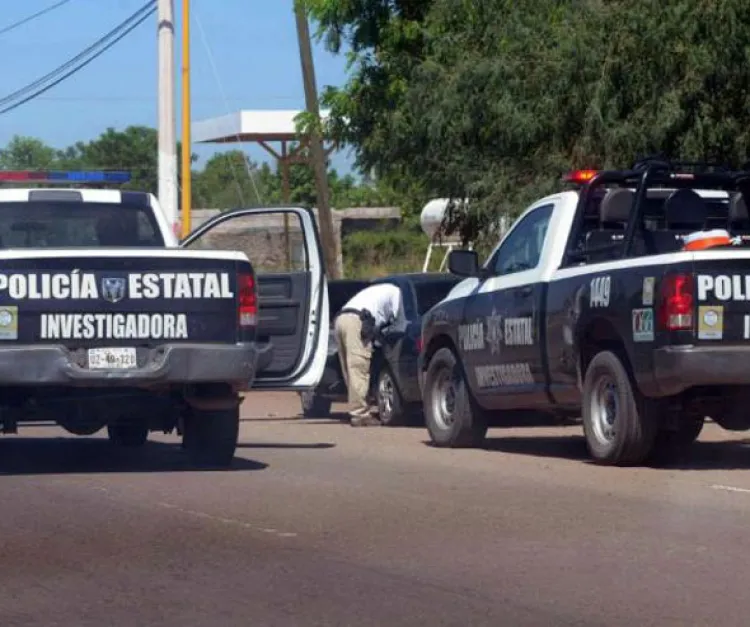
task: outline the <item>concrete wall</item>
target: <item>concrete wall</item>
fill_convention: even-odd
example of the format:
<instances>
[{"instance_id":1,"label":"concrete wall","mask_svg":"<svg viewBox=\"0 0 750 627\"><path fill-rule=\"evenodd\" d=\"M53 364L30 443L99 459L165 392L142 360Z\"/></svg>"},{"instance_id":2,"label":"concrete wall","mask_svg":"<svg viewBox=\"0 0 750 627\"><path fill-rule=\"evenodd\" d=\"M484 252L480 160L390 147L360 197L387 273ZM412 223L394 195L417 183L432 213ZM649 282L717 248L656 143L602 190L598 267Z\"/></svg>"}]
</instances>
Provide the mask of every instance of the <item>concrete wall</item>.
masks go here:
<instances>
[{"instance_id":1,"label":"concrete wall","mask_svg":"<svg viewBox=\"0 0 750 627\"><path fill-rule=\"evenodd\" d=\"M235 249L245 252L258 269L281 272L291 269L301 269L305 266L303 242L299 221L291 216L289 222L289 239L292 262L291 268L286 259L286 240L283 215L266 215L231 220L217 227L198 242L201 248ZM343 261L340 254L342 236L354 231L378 228L382 224L397 225L401 218L399 208L352 208L333 211L334 225L334 234L338 242L339 258L339 270L343 270ZM196 228L220 212L215 209L197 209L192 211L192 227Z\"/></svg>"}]
</instances>

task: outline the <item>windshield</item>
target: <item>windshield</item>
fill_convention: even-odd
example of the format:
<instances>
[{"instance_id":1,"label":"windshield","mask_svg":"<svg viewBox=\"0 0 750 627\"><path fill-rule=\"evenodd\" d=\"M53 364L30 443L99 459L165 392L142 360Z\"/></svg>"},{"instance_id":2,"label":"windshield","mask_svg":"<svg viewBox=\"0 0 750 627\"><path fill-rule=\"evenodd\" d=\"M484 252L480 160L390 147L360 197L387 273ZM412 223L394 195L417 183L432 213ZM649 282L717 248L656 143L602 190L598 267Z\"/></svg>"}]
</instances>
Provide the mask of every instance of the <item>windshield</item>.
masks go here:
<instances>
[{"instance_id":1,"label":"windshield","mask_svg":"<svg viewBox=\"0 0 750 627\"><path fill-rule=\"evenodd\" d=\"M0 248L57 248L80 247L164 247L162 235L150 209L146 207L109 203L32 201L28 202L0 202Z\"/></svg>"},{"instance_id":2,"label":"windshield","mask_svg":"<svg viewBox=\"0 0 750 627\"><path fill-rule=\"evenodd\" d=\"M432 282L416 282L414 286L417 300L418 314L422 316L445 297L453 286L459 281L458 280L443 280Z\"/></svg>"}]
</instances>

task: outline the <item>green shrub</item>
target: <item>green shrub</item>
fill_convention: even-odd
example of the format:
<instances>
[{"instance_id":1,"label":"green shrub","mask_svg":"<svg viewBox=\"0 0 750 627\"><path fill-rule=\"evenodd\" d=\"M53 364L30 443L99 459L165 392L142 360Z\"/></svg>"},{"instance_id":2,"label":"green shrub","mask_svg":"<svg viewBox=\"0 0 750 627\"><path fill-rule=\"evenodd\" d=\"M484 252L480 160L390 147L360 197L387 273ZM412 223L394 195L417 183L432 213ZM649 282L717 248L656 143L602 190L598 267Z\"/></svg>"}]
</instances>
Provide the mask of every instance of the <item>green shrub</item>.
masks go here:
<instances>
[{"instance_id":1,"label":"green shrub","mask_svg":"<svg viewBox=\"0 0 750 627\"><path fill-rule=\"evenodd\" d=\"M401 229L384 231L360 231L346 236L341 244L346 278L370 278L403 272L416 272L421 270L429 242L428 237L419 231Z\"/></svg>"}]
</instances>

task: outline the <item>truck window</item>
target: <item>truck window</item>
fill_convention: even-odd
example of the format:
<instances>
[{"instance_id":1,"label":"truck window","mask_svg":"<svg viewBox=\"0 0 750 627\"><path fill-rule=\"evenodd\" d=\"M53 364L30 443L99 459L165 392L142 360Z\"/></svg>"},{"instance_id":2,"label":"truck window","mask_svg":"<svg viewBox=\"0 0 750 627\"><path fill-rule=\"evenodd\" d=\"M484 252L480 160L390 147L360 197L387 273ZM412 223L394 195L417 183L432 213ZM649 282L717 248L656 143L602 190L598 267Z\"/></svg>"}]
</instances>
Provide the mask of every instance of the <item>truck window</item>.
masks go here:
<instances>
[{"instance_id":1,"label":"truck window","mask_svg":"<svg viewBox=\"0 0 750 627\"><path fill-rule=\"evenodd\" d=\"M501 245L488 265L496 275L503 275L536 268L539 262L553 208L552 203L537 208L525 216L512 231Z\"/></svg>"},{"instance_id":2,"label":"truck window","mask_svg":"<svg viewBox=\"0 0 750 627\"><path fill-rule=\"evenodd\" d=\"M0 248L58 248L81 247L164 247L164 241L150 208L111 203L33 201L29 202L0 202Z\"/></svg>"},{"instance_id":3,"label":"truck window","mask_svg":"<svg viewBox=\"0 0 750 627\"><path fill-rule=\"evenodd\" d=\"M425 315L432 307L442 300L455 285L459 281L443 280L438 281L422 282L415 282L414 286L416 294L418 313L421 316Z\"/></svg>"},{"instance_id":4,"label":"truck window","mask_svg":"<svg viewBox=\"0 0 750 627\"><path fill-rule=\"evenodd\" d=\"M230 219L216 225L206 234L191 242L187 247L191 249L216 250L238 250L247 255L257 273L266 274L297 272L306 272L309 268L303 226L298 214L292 213L284 215L273 213L247 214Z\"/></svg>"}]
</instances>

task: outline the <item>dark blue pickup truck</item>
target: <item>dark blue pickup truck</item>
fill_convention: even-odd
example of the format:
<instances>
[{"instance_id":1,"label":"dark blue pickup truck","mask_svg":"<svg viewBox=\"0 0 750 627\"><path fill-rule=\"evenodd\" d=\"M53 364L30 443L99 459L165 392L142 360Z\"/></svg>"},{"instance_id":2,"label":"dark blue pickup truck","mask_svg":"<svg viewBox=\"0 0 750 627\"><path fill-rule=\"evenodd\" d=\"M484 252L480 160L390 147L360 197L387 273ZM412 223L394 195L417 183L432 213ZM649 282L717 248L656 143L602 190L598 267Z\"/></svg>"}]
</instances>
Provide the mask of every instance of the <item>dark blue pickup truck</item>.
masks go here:
<instances>
[{"instance_id":1,"label":"dark blue pickup truck","mask_svg":"<svg viewBox=\"0 0 750 627\"><path fill-rule=\"evenodd\" d=\"M332 330L334 317L352 296L369 284L392 283L401 288L407 325L405 329L385 333L381 346L376 349L373 355L372 382L371 388L374 399L378 403L380 418L383 424L393 426L406 423L419 414L421 409L421 397L417 375L417 364L421 343L421 326L422 316L447 295L450 290L461 279L453 275L438 273L406 273L381 278L371 281L330 281L329 286L329 300L331 304L331 332L329 338L329 357L323 377L314 392L301 392L303 414L307 417L325 417L329 415L332 403L347 401L347 389L341 372L335 335Z\"/></svg>"}]
</instances>

